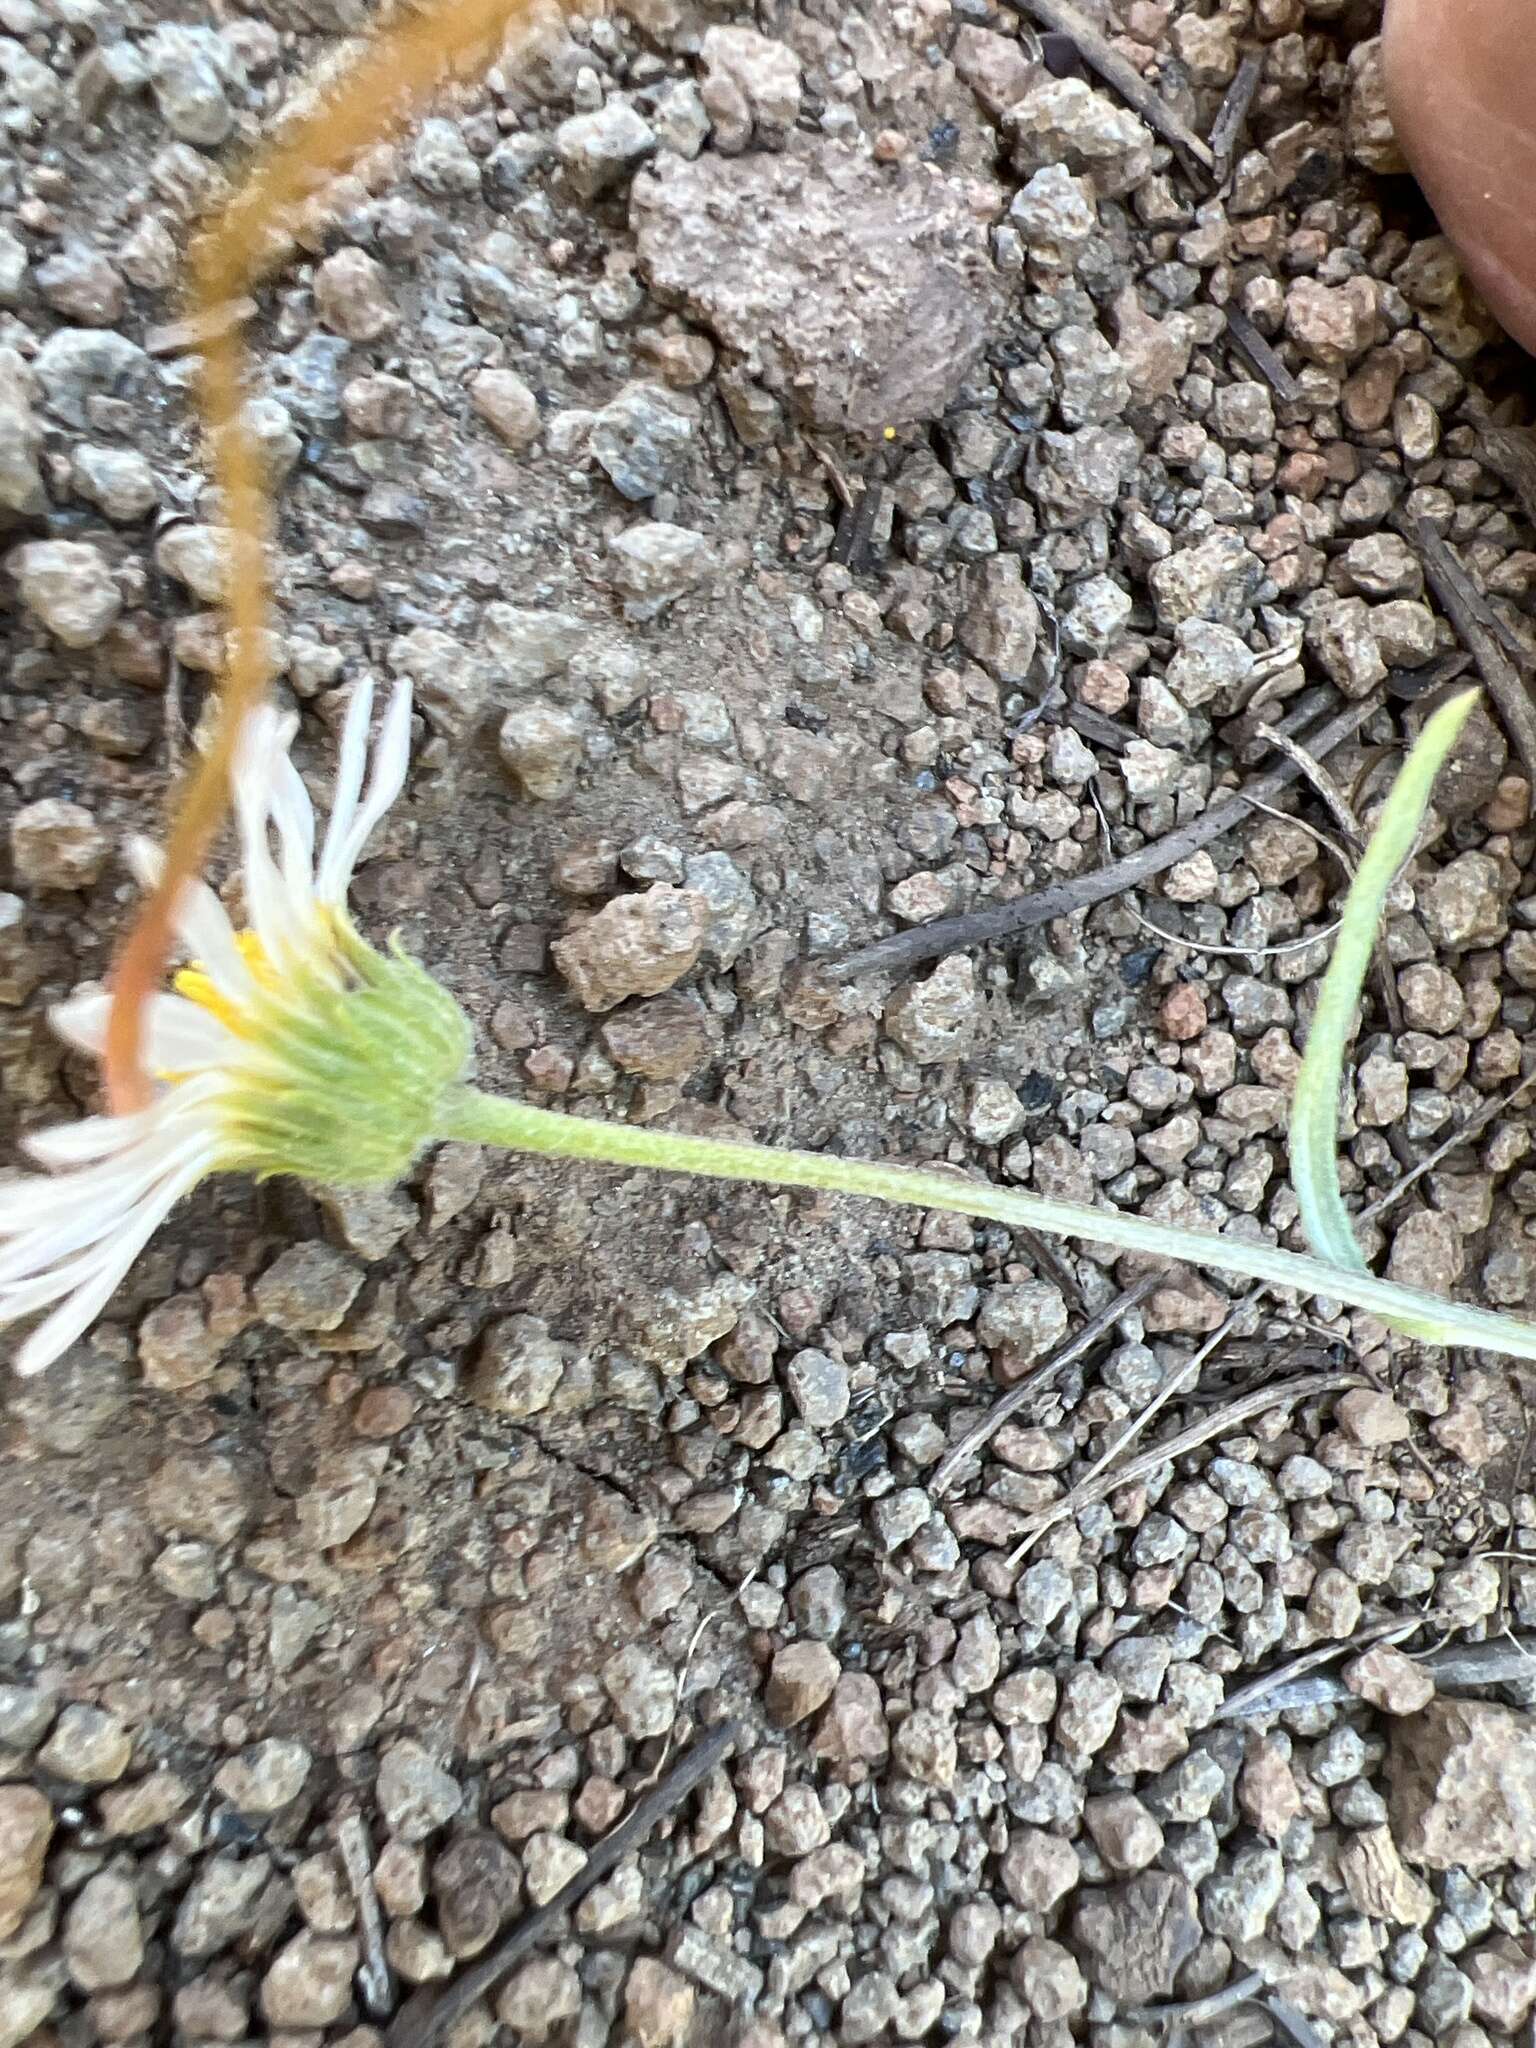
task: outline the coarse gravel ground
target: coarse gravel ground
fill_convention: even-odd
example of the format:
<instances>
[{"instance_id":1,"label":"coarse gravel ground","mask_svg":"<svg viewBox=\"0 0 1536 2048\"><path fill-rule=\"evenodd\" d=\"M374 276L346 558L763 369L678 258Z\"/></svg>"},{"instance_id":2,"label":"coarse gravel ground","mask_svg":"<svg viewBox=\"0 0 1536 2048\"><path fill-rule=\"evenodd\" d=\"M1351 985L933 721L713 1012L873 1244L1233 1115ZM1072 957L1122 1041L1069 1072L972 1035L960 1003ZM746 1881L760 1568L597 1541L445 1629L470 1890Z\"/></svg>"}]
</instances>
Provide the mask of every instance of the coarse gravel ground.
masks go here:
<instances>
[{"instance_id":1,"label":"coarse gravel ground","mask_svg":"<svg viewBox=\"0 0 1536 2048\"><path fill-rule=\"evenodd\" d=\"M420 712L412 780L357 885L366 929L395 929L474 1015L485 1083L598 1114L923 1162L1300 1248L1282 1122L1347 858L1458 646L1392 513L1421 515L1451 541L1512 651L1533 660L1531 527L1481 434L1520 421L1529 374L1471 297L1402 169L1381 104L1370 0L1099 1L1092 20L1200 136L1251 51L1264 68L1218 196L1075 58L987 0L622 1L611 18L559 23L313 203L255 317L259 429L279 493L277 691L301 711L300 763L323 794L348 687L361 672L412 676ZM740 1716L735 1754L448 2038L654 2047L951 2041L1007 2048L1530 2042L1536 1976L1536 1694L1476 1668L1536 1632L1536 1518L1521 1375L1414 1345L1326 1302L1255 1300L1126 1453L1187 1432L1191 1447L1049 1516L1233 1307L1215 1280L1165 1273L968 1457L946 1459L997 1399L1142 1276L1134 1261L867 1205L528 1164L449 1145L379 1198L217 1183L174 1217L94 1333L43 1379L5 1387L0 1529L0 2045L271 2041L370 2048L412 1987L450 1981L539 1904L703 1728ZM94 1080L47 1032L47 1004L102 974L132 899L120 842L160 822L219 659L220 539L201 461L177 279L191 225L363 11L342 0L161 13L129 0L0 0L0 824L0 1086L15 1131L85 1108ZM1386 921L1348 1103L1345 1192L1363 1207L1467 1128L1361 1238L1390 1274L1520 1312L1536 1289L1530 1109L1509 1095L1536 1007L1530 780L1495 720L1478 714ZM1260 732L1309 696L1370 709L1314 782L1129 896L902 976L835 976L842 956L890 931L1026 895L1160 839L1273 759ZM1276 352L1269 382L1230 341L1233 307ZM1330 1645L1298 1692L1245 1689Z\"/></svg>"}]
</instances>

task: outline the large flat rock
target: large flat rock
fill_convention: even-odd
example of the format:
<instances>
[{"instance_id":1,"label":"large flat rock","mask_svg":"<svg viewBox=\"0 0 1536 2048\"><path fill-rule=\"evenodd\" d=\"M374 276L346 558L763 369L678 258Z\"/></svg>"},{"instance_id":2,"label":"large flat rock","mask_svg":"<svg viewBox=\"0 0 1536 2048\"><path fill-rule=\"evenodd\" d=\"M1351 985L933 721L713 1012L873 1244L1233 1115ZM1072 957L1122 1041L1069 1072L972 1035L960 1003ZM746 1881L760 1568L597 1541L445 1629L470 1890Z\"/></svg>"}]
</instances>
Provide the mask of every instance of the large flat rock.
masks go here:
<instances>
[{"instance_id":1,"label":"large flat rock","mask_svg":"<svg viewBox=\"0 0 1536 2048\"><path fill-rule=\"evenodd\" d=\"M1394 1722L1389 1757L1391 1823L1398 1847L1406 1860L1435 1869L1462 1867L1474 1875L1505 1864L1527 1866L1536 1860L1536 1716L1491 1703L1437 1699L1422 1711Z\"/></svg>"},{"instance_id":2,"label":"large flat rock","mask_svg":"<svg viewBox=\"0 0 1536 2048\"><path fill-rule=\"evenodd\" d=\"M635 178L630 211L642 266L654 288L676 301L792 406L803 421L824 429L867 433L937 417L954 398L1001 316L1002 298L988 249L988 226L1002 199L986 181L950 177L929 164L889 169L842 145L818 142L785 154L667 159Z\"/></svg>"}]
</instances>

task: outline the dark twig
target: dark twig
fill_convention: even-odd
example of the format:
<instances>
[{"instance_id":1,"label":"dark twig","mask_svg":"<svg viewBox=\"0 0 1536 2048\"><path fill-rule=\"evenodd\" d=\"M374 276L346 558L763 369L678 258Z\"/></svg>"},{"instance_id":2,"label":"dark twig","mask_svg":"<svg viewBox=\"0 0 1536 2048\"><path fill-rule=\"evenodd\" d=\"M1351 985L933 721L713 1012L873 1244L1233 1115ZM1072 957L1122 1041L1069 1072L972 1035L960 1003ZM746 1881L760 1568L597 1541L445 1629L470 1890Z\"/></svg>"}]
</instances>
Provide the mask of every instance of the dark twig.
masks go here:
<instances>
[{"instance_id":1,"label":"dark twig","mask_svg":"<svg viewBox=\"0 0 1536 2048\"><path fill-rule=\"evenodd\" d=\"M1291 2044L1291 2048L1327 2048L1327 2044L1319 2029L1297 2008L1272 1990L1261 2002L1276 2023L1280 2037Z\"/></svg>"},{"instance_id":2,"label":"dark twig","mask_svg":"<svg viewBox=\"0 0 1536 2048\"><path fill-rule=\"evenodd\" d=\"M1385 687L1388 695L1397 701L1412 704L1427 700L1463 675L1473 665L1470 654L1463 648L1457 647L1446 651L1416 670L1402 669L1393 671Z\"/></svg>"},{"instance_id":3,"label":"dark twig","mask_svg":"<svg viewBox=\"0 0 1536 2048\"><path fill-rule=\"evenodd\" d=\"M877 477L867 474L851 506L845 509L838 522L830 555L832 561L856 573L870 568L870 545L883 496L883 485Z\"/></svg>"},{"instance_id":4,"label":"dark twig","mask_svg":"<svg viewBox=\"0 0 1536 2048\"><path fill-rule=\"evenodd\" d=\"M1530 523L1536 526L1536 439L1526 430L1482 423L1477 428L1479 458L1514 490Z\"/></svg>"},{"instance_id":5,"label":"dark twig","mask_svg":"<svg viewBox=\"0 0 1536 2048\"><path fill-rule=\"evenodd\" d=\"M1014 1235L1028 1252L1037 1269L1056 1285L1066 1299L1081 1311L1085 1308L1081 1287L1069 1261L1044 1235L1020 1225Z\"/></svg>"},{"instance_id":6,"label":"dark twig","mask_svg":"<svg viewBox=\"0 0 1536 2048\"><path fill-rule=\"evenodd\" d=\"M870 566L870 544L883 500L883 477L886 466L880 452L869 460L862 475L850 479L831 452L815 441L808 443L821 464L842 504L829 557L833 562L857 572Z\"/></svg>"},{"instance_id":7,"label":"dark twig","mask_svg":"<svg viewBox=\"0 0 1536 2048\"><path fill-rule=\"evenodd\" d=\"M1455 590L1460 602L1475 624L1494 640L1518 670L1529 658L1528 651L1463 568L1459 557L1451 550L1431 525L1429 531L1446 551L1450 561L1440 562L1439 567ZM1419 525L1410 521L1400 507L1397 528L1416 544L1419 538Z\"/></svg>"},{"instance_id":8,"label":"dark twig","mask_svg":"<svg viewBox=\"0 0 1536 2048\"><path fill-rule=\"evenodd\" d=\"M1261 1972L1253 1971L1218 1990L1199 1998L1179 2003L1128 2007L1123 2005L1115 2015L1118 2022L1134 2025L1171 2027L1202 2024L1251 1999L1263 1988L1265 1980Z\"/></svg>"},{"instance_id":9,"label":"dark twig","mask_svg":"<svg viewBox=\"0 0 1536 2048\"><path fill-rule=\"evenodd\" d=\"M1090 907L1139 886L1246 820L1251 814L1250 800L1268 804L1300 774L1296 761L1286 757L1226 801L1210 806L1201 816L1112 865L1060 882L1012 902L910 928L855 952L826 970L834 981L846 981L874 971L903 971L949 953L1005 938ZM1309 754L1319 760L1354 734L1378 707L1370 700L1350 704L1303 739Z\"/></svg>"},{"instance_id":10,"label":"dark twig","mask_svg":"<svg viewBox=\"0 0 1536 2048\"><path fill-rule=\"evenodd\" d=\"M1437 1690L1445 1694L1479 1690L1517 1682L1530 1682L1536 1666L1536 1636L1517 1637L1507 1633L1499 1638L1475 1644L1448 1646L1419 1660L1435 1679Z\"/></svg>"},{"instance_id":11,"label":"dark twig","mask_svg":"<svg viewBox=\"0 0 1536 2048\"><path fill-rule=\"evenodd\" d=\"M376 2021L386 2016L394 2005L394 1977L384 1952L382 1918L372 1873L372 1858L366 1826L358 1814L345 1816L337 1828L337 1842L357 1910L363 1957L356 1976L368 2014Z\"/></svg>"},{"instance_id":12,"label":"dark twig","mask_svg":"<svg viewBox=\"0 0 1536 2048\"><path fill-rule=\"evenodd\" d=\"M1087 65L1112 87L1155 132L1209 175L1214 166L1210 147L1177 115L1125 57L1115 50L1097 27L1068 0L1006 0L1011 9L1035 19L1043 28L1069 36Z\"/></svg>"},{"instance_id":13,"label":"dark twig","mask_svg":"<svg viewBox=\"0 0 1536 2048\"><path fill-rule=\"evenodd\" d=\"M1226 312L1227 327L1232 340L1254 370L1272 389L1278 399L1285 403L1295 402L1301 395L1300 384L1272 346L1246 314L1235 305L1228 305Z\"/></svg>"},{"instance_id":14,"label":"dark twig","mask_svg":"<svg viewBox=\"0 0 1536 2048\"><path fill-rule=\"evenodd\" d=\"M1138 736L1135 731L1082 703L1072 703L1063 713L1064 722L1086 739L1117 755L1123 755Z\"/></svg>"},{"instance_id":15,"label":"dark twig","mask_svg":"<svg viewBox=\"0 0 1536 2048\"><path fill-rule=\"evenodd\" d=\"M1098 1343L1125 1314L1138 1305L1159 1282L1159 1276L1150 1273L1135 1282L1085 1323L1081 1330L1016 1386L1007 1391L980 1422L973 1426L942 1458L929 1483L929 1492L936 1498L946 1491L964 1461L979 1451L1014 1414L1058 1372L1078 1359Z\"/></svg>"},{"instance_id":16,"label":"dark twig","mask_svg":"<svg viewBox=\"0 0 1536 2048\"><path fill-rule=\"evenodd\" d=\"M1532 784L1536 787L1536 712L1525 682L1499 645L1486 620L1483 601L1453 551L1425 518L1413 518L1400 507L1392 520L1397 529L1419 552L1429 585L1473 659Z\"/></svg>"},{"instance_id":17,"label":"dark twig","mask_svg":"<svg viewBox=\"0 0 1536 2048\"><path fill-rule=\"evenodd\" d=\"M1262 1712L1276 1711L1269 1696L1292 1686L1321 1666L1386 1639L1402 1640L1425 1625L1422 1615L1405 1620L1395 1619L1371 1624L1347 1638L1318 1645L1252 1680L1232 1693L1215 1712L1218 1720L1242 1718L1263 1702Z\"/></svg>"},{"instance_id":18,"label":"dark twig","mask_svg":"<svg viewBox=\"0 0 1536 2048\"><path fill-rule=\"evenodd\" d=\"M1245 127L1255 94L1263 75L1265 60L1263 53L1255 51L1245 55L1224 98L1210 132L1209 144L1218 181L1224 182L1233 153Z\"/></svg>"},{"instance_id":19,"label":"dark twig","mask_svg":"<svg viewBox=\"0 0 1536 2048\"><path fill-rule=\"evenodd\" d=\"M726 1721L694 1745L636 1805L630 1815L593 1848L584 1866L542 1907L525 1917L508 1936L441 1993L423 1986L407 2001L384 2034L385 2048L432 2048L522 1957L546 1937L561 1917L641 1843L714 1769L742 1732L738 1721Z\"/></svg>"},{"instance_id":20,"label":"dark twig","mask_svg":"<svg viewBox=\"0 0 1536 2048\"><path fill-rule=\"evenodd\" d=\"M1536 1660L1536 1636L1503 1638L1477 1644L1449 1646L1414 1660L1433 1678L1438 1692L1448 1695L1484 1690L1532 1677ZM1258 1711L1267 1715L1336 1704L1354 1697L1343 1678L1332 1672L1319 1672L1297 1677L1289 1667L1264 1683L1263 1706L1256 1709L1249 1695L1260 1683L1234 1696L1219 1709L1216 1718L1225 1720ZM1360 1647L1358 1637L1345 1644L1329 1646L1332 1653ZM1396 1629L1383 1627L1381 1636L1392 1634ZM1403 1623L1403 1634L1412 1633L1409 1623Z\"/></svg>"}]
</instances>

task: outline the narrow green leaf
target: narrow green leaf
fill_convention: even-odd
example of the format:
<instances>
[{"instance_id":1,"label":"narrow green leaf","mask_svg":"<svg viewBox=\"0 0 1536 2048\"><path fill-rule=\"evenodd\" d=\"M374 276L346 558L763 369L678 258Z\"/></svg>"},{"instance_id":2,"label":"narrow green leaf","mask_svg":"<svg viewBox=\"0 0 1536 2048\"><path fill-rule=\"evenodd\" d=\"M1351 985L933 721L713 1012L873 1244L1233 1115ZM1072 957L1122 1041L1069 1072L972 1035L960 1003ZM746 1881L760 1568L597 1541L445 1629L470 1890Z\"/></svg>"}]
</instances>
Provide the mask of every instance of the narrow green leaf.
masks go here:
<instances>
[{"instance_id":1,"label":"narrow green leaf","mask_svg":"<svg viewBox=\"0 0 1536 2048\"><path fill-rule=\"evenodd\" d=\"M1437 775L1480 694L1475 688L1458 694L1430 716L1395 780L1348 893L1297 1075L1288 1132L1290 1170L1307 1242L1316 1256L1347 1271L1366 1270L1340 1190L1338 1175L1338 1122L1344 1055L1353 1032L1357 1003L1379 934L1386 897L1395 876L1411 854Z\"/></svg>"}]
</instances>

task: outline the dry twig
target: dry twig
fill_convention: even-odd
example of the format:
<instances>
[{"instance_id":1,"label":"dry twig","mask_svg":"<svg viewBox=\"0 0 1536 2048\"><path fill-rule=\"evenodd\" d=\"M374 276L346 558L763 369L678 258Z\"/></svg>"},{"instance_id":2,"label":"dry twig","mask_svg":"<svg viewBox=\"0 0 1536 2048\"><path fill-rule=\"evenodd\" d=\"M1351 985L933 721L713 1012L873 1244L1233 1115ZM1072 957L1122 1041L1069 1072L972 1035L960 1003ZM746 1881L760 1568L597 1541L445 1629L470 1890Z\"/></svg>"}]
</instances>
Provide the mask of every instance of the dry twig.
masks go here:
<instances>
[{"instance_id":1,"label":"dry twig","mask_svg":"<svg viewBox=\"0 0 1536 2048\"><path fill-rule=\"evenodd\" d=\"M1490 422L1477 426L1480 459L1514 490L1529 521L1536 526L1536 442L1526 430L1495 425Z\"/></svg>"},{"instance_id":2,"label":"dry twig","mask_svg":"<svg viewBox=\"0 0 1536 2048\"><path fill-rule=\"evenodd\" d=\"M1522 762L1527 777L1536 787L1536 714L1526 682L1502 649L1481 597L1450 547L1425 518L1413 519L1401 507L1393 516L1394 527L1418 550L1430 586L1470 654Z\"/></svg>"},{"instance_id":3,"label":"dry twig","mask_svg":"<svg viewBox=\"0 0 1536 2048\"><path fill-rule=\"evenodd\" d=\"M1106 868L1060 882L1019 900L911 928L859 950L827 969L831 979L844 982L875 971L903 971L946 954L1004 938L1085 909L1138 886L1244 822L1251 798L1267 803L1301 773L1295 761L1286 758L1225 801L1210 806L1201 816ZM1377 708L1370 700L1349 704L1305 737L1308 753L1319 759L1353 735Z\"/></svg>"},{"instance_id":4,"label":"dry twig","mask_svg":"<svg viewBox=\"0 0 1536 2048\"><path fill-rule=\"evenodd\" d=\"M1250 798L1251 807L1287 824L1293 825L1312 838L1316 844L1333 858L1347 878L1352 880L1355 872L1355 861L1340 841L1301 815L1285 812L1277 806L1256 802Z\"/></svg>"},{"instance_id":5,"label":"dry twig","mask_svg":"<svg viewBox=\"0 0 1536 2048\"><path fill-rule=\"evenodd\" d=\"M1032 1261L1080 1312L1085 1309L1081 1285L1070 1260L1043 1234L1022 1225L1015 1228L1015 1239L1027 1250Z\"/></svg>"},{"instance_id":6,"label":"dry twig","mask_svg":"<svg viewBox=\"0 0 1536 2048\"><path fill-rule=\"evenodd\" d=\"M1272 1991L1262 2000L1262 2004L1276 2023L1279 2035L1292 2044L1292 2048L1329 2048L1319 2029L1298 2008Z\"/></svg>"},{"instance_id":7,"label":"dry twig","mask_svg":"<svg viewBox=\"0 0 1536 2048\"><path fill-rule=\"evenodd\" d=\"M1340 928L1337 920L1317 931L1266 946L1213 943L1189 937L1161 926L1128 902L1124 907L1137 927L1165 945L1180 947L1187 952L1209 957L1238 959L1252 962L1304 952L1331 939Z\"/></svg>"},{"instance_id":8,"label":"dry twig","mask_svg":"<svg viewBox=\"0 0 1536 2048\"><path fill-rule=\"evenodd\" d=\"M1097 27L1068 0L1006 0L1012 10L1030 16L1044 28L1069 37L1085 63L1113 88L1152 130L1208 175L1215 165L1210 146L1184 122L1127 59L1116 50Z\"/></svg>"},{"instance_id":9,"label":"dry twig","mask_svg":"<svg viewBox=\"0 0 1536 2048\"><path fill-rule=\"evenodd\" d=\"M422 1987L406 2002L384 2035L384 2048L432 2048L481 1998L491 1991L522 1956L541 1942L566 1912L640 1844L719 1764L742 1731L739 1723L728 1720L697 1742L590 1854L585 1865L544 1905L532 1913L444 1991Z\"/></svg>"},{"instance_id":10,"label":"dry twig","mask_svg":"<svg viewBox=\"0 0 1536 2048\"><path fill-rule=\"evenodd\" d=\"M1536 1660L1536 1636L1465 1645L1451 1645L1414 1660L1434 1678L1437 1692L1449 1695L1479 1691L1531 1678ZM1356 1697L1338 1674L1324 1671L1296 1677L1288 1671L1278 1674L1275 1683L1266 1682L1265 1714L1277 1714L1335 1704ZM1234 1703L1243 1697L1236 1695L1218 1711L1218 1719L1234 1718ZM1357 1639L1339 1647L1347 1649L1360 1647ZM1390 1635L1393 1629L1385 1628L1381 1634Z\"/></svg>"},{"instance_id":11,"label":"dry twig","mask_svg":"<svg viewBox=\"0 0 1536 2048\"><path fill-rule=\"evenodd\" d=\"M1123 908L1138 927L1163 943L1207 956L1237 958L1254 962L1304 951L1330 939L1340 928L1337 919L1319 931L1269 945L1222 944L1191 938L1163 927L1140 911L1128 898ZM1107 851L1112 852L1109 822L1094 783L1089 782L1088 791L1098 817L1102 838Z\"/></svg>"},{"instance_id":12,"label":"dry twig","mask_svg":"<svg viewBox=\"0 0 1536 2048\"><path fill-rule=\"evenodd\" d=\"M1134 730L1082 703L1071 703L1063 711L1064 722L1091 742L1121 756L1139 736Z\"/></svg>"},{"instance_id":13,"label":"dry twig","mask_svg":"<svg viewBox=\"0 0 1536 2048\"><path fill-rule=\"evenodd\" d=\"M1218 182L1224 184L1230 165L1230 160L1246 125L1254 97L1263 75L1265 59L1261 51L1250 51L1242 60L1224 98L1210 132L1209 145Z\"/></svg>"},{"instance_id":14,"label":"dry twig","mask_svg":"<svg viewBox=\"0 0 1536 2048\"><path fill-rule=\"evenodd\" d=\"M1250 2000L1263 1987L1265 1980L1261 1972L1253 1971L1216 1991L1188 2001L1158 2005L1122 2006L1116 2016L1117 2022L1125 2024L1168 2027L1204 2024L1234 2007Z\"/></svg>"},{"instance_id":15,"label":"dry twig","mask_svg":"<svg viewBox=\"0 0 1536 2048\"><path fill-rule=\"evenodd\" d=\"M1226 312L1227 327L1232 340L1253 369L1272 389L1276 397L1284 403L1294 403L1301 395L1301 385L1273 347L1247 315L1237 305L1228 305Z\"/></svg>"},{"instance_id":16,"label":"dry twig","mask_svg":"<svg viewBox=\"0 0 1536 2048\"><path fill-rule=\"evenodd\" d=\"M1535 1068L1501 1096L1486 1102L1445 1139L1360 1211L1357 1220L1361 1222L1371 1220L1398 1201L1414 1183L1436 1167L1453 1151L1476 1136L1489 1123L1511 1106L1536 1082Z\"/></svg>"},{"instance_id":17,"label":"dry twig","mask_svg":"<svg viewBox=\"0 0 1536 2048\"><path fill-rule=\"evenodd\" d=\"M366 1825L358 1814L349 1814L337 1825L337 1842L346 1876L356 1904L363 1957L356 1974L366 2009L375 2021L384 2018L393 2007L395 1991L393 1974L384 1951L382 1918L373 1876L372 1858Z\"/></svg>"},{"instance_id":18,"label":"dry twig","mask_svg":"<svg viewBox=\"0 0 1536 2048\"><path fill-rule=\"evenodd\" d=\"M1276 727L1261 723L1256 729L1257 736L1295 761L1299 770L1332 815L1347 839L1357 850L1364 844L1365 836L1349 802L1333 777L1315 757L1291 735ZM1353 865L1346 857L1343 862L1347 876L1353 876Z\"/></svg>"},{"instance_id":19,"label":"dry twig","mask_svg":"<svg viewBox=\"0 0 1536 2048\"><path fill-rule=\"evenodd\" d=\"M1086 1475L1059 1500L1028 1518L1025 1534L1007 1560L1010 1569L1017 1565L1034 1541L1048 1529L1120 1487L1134 1483L1220 1434L1233 1430L1273 1408L1293 1406L1307 1397L1348 1389L1362 1383L1356 1373L1319 1374L1249 1391L1215 1410L1121 1466L1114 1464L1120 1453L1182 1387L1226 1334L1231 1316L1127 1426Z\"/></svg>"},{"instance_id":20,"label":"dry twig","mask_svg":"<svg viewBox=\"0 0 1536 2048\"><path fill-rule=\"evenodd\" d=\"M1384 1640L1402 1641L1426 1625L1426 1617L1416 1616L1407 1621L1397 1618L1369 1625L1347 1638L1318 1645L1251 1681L1228 1696L1216 1713L1216 1720L1230 1720L1244 1717L1273 1692L1291 1684L1323 1665Z\"/></svg>"},{"instance_id":21,"label":"dry twig","mask_svg":"<svg viewBox=\"0 0 1536 2048\"><path fill-rule=\"evenodd\" d=\"M1124 1315L1137 1306L1157 1284L1157 1276L1151 1273L1138 1280L1097 1313L1053 1355L1002 1396L985 1417L948 1450L934 1472L928 1489L936 1499L948 1489L965 1460L980 1450L1012 1416L1056 1374L1095 1346Z\"/></svg>"}]
</instances>

